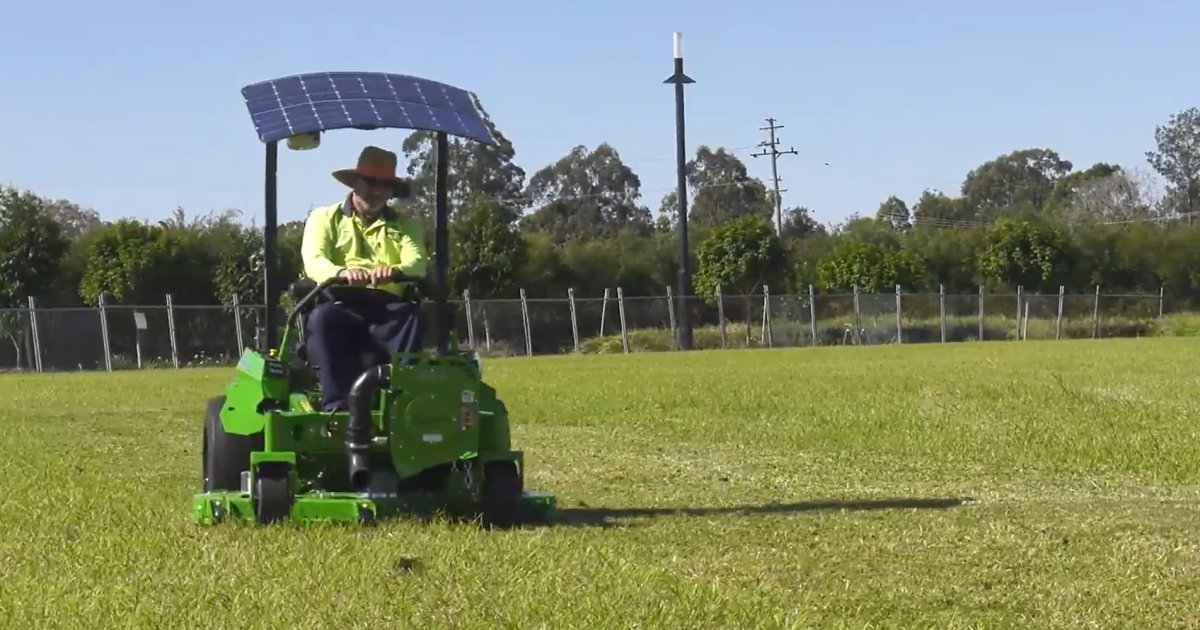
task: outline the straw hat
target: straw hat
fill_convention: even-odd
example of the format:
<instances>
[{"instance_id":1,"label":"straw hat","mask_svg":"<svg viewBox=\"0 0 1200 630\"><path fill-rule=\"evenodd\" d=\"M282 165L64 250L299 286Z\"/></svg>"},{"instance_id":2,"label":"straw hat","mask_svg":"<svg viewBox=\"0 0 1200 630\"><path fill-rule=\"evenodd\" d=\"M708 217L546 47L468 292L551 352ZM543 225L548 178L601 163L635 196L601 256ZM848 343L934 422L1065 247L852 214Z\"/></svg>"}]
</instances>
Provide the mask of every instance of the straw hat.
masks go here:
<instances>
[{"instance_id":1,"label":"straw hat","mask_svg":"<svg viewBox=\"0 0 1200 630\"><path fill-rule=\"evenodd\" d=\"M397 178L396 169L398 161L396 154L375 146L367 146L361 151L357 164L354 168L339 169L333 172L332 176L341 183L352 188L358 184L361 178L367 178L383 182L390 182L393 187L393 197L398 198L408 197L411 191L411 185L407 179Z\"/></svg>"}]
</instances>

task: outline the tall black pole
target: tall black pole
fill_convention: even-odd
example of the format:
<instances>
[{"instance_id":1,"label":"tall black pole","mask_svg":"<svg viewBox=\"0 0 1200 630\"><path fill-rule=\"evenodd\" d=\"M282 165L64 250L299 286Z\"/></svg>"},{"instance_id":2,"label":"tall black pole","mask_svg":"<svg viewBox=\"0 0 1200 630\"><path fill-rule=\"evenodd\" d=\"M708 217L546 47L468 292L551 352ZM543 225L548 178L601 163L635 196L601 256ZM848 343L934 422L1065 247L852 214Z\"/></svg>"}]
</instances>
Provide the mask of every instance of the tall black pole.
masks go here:
<instances>
[{"instance_id":1,"label":"tall black pole","mask_svg":"<svg viewBox=\"0 0 1200 630\"><path fill-rule=\"evenodd\" d=\"M686 161L684 85L695 82L684 73L682 51L682 34L677 31L674 35L674 74L663 82L675 85L677 176L677 196L679 239L678 301L679 335L679 347L684 350L692 350L693 340L689 304L689 298L691 293L690 262L688 239L687 186L686 177Z\"/></svg>"},{"instance_id":2,"label":"tall black pole","mask_svg":"<svg viewBox=\"0 0 1200 630\"><path fill-rule=\"evenodd\" d=\"M279 288L277 284L276 264L277 216L277 177L278 145L276 141L266 142L265 153L264 224L263 232L262 269L263 267L265 313L264 322L265 327L262 352L264 356L276 347L276 327L278 319Z\"/></svg>"},{"instance_id":3,"label":"tall black pole","mask_svg":"<svg viewBox=\"0 0 1200 630\"><path fill-rule=\"evenodd\" d=\"M448 271L449 259L448 226L448 180L449 144L446 132L438 132L436 136L435 189L435 272L436 294L435 299L436 313L435 320L436 324L435 331L436 342L439 355L448 353L452 322L448 301Z\"/></svg>"}]
</instances>

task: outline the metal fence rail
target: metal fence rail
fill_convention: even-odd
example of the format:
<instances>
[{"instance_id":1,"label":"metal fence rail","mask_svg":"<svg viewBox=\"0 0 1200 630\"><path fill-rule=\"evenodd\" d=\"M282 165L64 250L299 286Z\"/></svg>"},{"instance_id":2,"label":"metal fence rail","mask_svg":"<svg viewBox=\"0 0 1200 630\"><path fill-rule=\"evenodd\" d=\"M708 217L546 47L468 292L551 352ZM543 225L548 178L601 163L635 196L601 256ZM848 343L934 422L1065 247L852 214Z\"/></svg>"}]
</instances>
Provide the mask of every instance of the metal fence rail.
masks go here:
<instances>
[{"instance_id":1,"label":"metal fence rail","mask_svg":"<svg viewBox=\"0 0 1200 630\"><path fill-rule=\"evenodd\" d=\"M1152 335L1155 321L1165 316L1165 294L1106 294L1098 287L1088 293L1029 294L1020 290L1007 294L907 293L897 286L894 294L836 293L773 294L765 287L763 293L689 298L686 303L693 327L693 347L700 349L829 345L865 345L971 341L1121 337ZM234 364L245 347L259 347L265 308L260 305L176 305L168 294L161 305L114 305L102 303L96 307L39 308L31 298L28 308L0 309L0 370L71 371ZM619 286L599 297L577 297L572 290L562 298L527 298L523 289L519 298L478 300L465 295L451 303L459 342L489 356L666 351L677 349L678 302L668 288L658 296L626 296ZM281 307L280 327L287 312Z\"/></svg>"}]
</instances>

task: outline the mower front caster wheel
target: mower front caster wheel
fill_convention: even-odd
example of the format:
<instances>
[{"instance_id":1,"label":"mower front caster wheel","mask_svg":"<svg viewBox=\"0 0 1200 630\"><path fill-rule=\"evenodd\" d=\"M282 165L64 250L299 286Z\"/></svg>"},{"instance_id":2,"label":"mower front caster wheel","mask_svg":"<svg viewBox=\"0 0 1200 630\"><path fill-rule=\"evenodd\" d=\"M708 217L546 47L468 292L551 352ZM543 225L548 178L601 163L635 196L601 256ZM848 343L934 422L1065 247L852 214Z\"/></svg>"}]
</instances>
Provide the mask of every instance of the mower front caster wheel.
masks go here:
<instances>
[{"instance_id":1,"label":"mower front caster wheel","mask_svg":"<svg viewBox=\"0 0 1200 630\"><path fill-rule=\"evenodd\" d=\"M291 487L290 468L287 464L265 463L259 465L254 479L253 497L252 502L255 519L259 524L268 524L282 521L290 515L294 499Z\"/></svg>"}]
</instances>

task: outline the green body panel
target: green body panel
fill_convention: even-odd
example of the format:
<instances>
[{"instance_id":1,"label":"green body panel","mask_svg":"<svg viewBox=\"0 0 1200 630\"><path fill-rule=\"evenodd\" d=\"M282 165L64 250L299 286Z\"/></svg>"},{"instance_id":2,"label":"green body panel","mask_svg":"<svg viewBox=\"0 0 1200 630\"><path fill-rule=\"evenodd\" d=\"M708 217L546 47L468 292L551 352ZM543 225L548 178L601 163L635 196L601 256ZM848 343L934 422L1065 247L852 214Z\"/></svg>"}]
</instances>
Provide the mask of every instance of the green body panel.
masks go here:
<instances>
[{"instance_id":1,"label":"green body panel","mask_svg":"<svg viewBox=\"0 0 1200 630\"><path fill-rule=\"evenodd\" d=\"M480 449L480 433L478 403L483 385L459 365L436 365L420 363L414 366L392 366L390 390L384 401L386 422L378 422L376 431L388 434L391 457L397 473L402 477L411 476L428 467L452 460L472 458Z\"/></svg>"},{"instance_id":2,"label":"green body panel","mask_svg":"<svg viewBox=\"0 0 1200 630\"><path fill-rule=\"evenodd\" d=\"M245 349L236 368L235 376L226 388L226 403L221 415L222 423L227 432L240 435L250 435L262 431L267 418L259 412L265 401L289 401L290 375L285 365L280 361L264 357L254 349Z\"/></svg>"},{"instance_id":3,"label":"green body panel","mask_svg":"<svg viewBox=\"0 0 1200 630\"><path fill-rule=\"evenodd\" d=\"M295 452L272 450L270 451L262 451L252 452L250 456L250 463L252 472L256 466L263 463L286 463L295 466L297 457Z\"/></svg>"}]
</instances>

